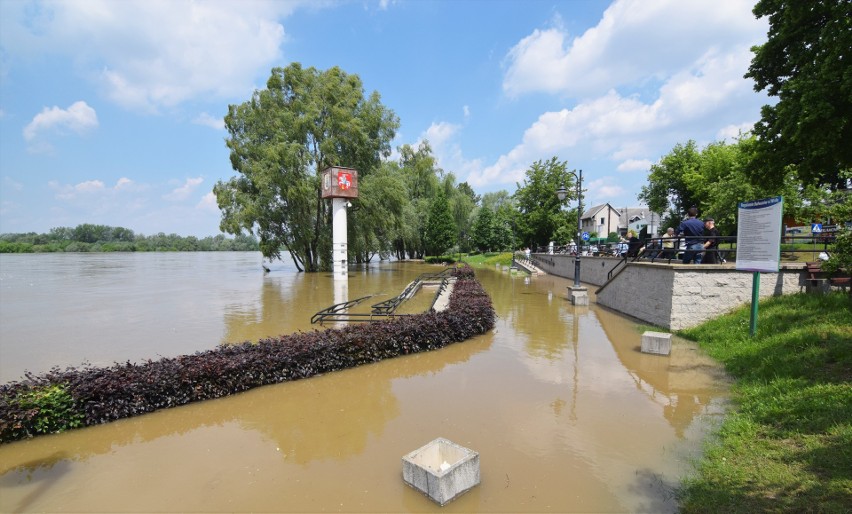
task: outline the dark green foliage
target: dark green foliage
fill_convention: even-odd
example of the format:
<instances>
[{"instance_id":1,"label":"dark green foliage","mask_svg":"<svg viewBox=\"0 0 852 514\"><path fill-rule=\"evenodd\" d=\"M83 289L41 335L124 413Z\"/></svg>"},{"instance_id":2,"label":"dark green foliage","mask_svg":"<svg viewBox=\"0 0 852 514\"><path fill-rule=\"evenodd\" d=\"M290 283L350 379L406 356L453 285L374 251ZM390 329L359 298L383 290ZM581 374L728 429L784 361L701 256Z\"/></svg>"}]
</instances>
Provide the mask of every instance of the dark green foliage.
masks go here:
<instances>
[{"instance_id":1,"label":"dark green foliage","mask_svg":"<svg viewBox=\"0 0 852 514\"><path fill-rule=\"evenodd\" d=\"M238 235L232 238L227 238L222 234L199 239L193 236L184 237L174 234L159 233L151 236L136 234L130 229L100 225L83 224L73 228L66 227L52 228L48 234L22 233L0 234L0 253L94 252L133 252L156 251L259 251L258 239L250 235Z\"/></svg>"},{"instance_id":2,"label":"dark green foliage","mask_svg":"<svg viewBox=\"0 0 852 514\"><path fill-rule=\"evenodd\" d=\"M456 226L449 209L449 205L446 198L443 194L439 193L431 202L427 221L425 229L425 236L427 252L431 255L440 255L453 246L456 239Z\"/></svg>"},{"instance_id":3,"label":"dark green foliage","mask_svg":"<svg viewBox=\"0 0 852 514\"><path fill-rule=\"evenodd\" d=\"M318 271L331 269L331 203L320 198L320 179L322 171L331 166L354 167L362 180L380 166L382 158L390 155L392 141L399 123L397 116L382 104L378 92L366 96L360 78L335 67L324 71L292 62L287 68L273 67L265 88L254 92L251 99L238 105L230 105L225 120L231 165L238 175L215 185L214 190L222 216L220 227L222 231L233 234L250 233L259 236L261 253L268 258L280 258L282 252L287 251L300 271Z\"/></svg>"},{"instance_id":4,"label":"dark green foliage","mask_svg":"<svg viewBox=\"0 0 852 514\"><path fill-rule=\"evenodd\" d=\"M37 434L57 433L82 426L83 416L77 408L66 384L60 383L46 383L42 385L37 379L30 388L17 390L15 394L8 396L4 394L0 400L0 411L3 411L3 420L0 424L5 432L8 428L10 440L30 437ZM9 407L8 412L4 407L8 403Z\"/></svg>"},{"instance_id":5,"label":"dark green foliage","mask_svg":"<svg viewBox=\"0 0 852 514\"><path fill-rule=\"evenodd\" d=\"M516 233L520 239L517 243L531 247L545 246L556 237L557 233L561 227L568 226L559 234L576 234L576 211L571 212L562 210L567 203L576 201L576 180L567 167L567 162L558 160L555 156L548 161L537 161L527 170L523 184L518 184L513 198L516 202L518 212ZM558 199L556 192L562 185L568 190L568 196L563 202Z\"/></svg>"},{"instance_id":6,"label":"dark green foliage","mask_svg":"<svg viewBox=\"0 0 852 514\"><path fill-rule=\"evenodd\" d=\"M449 255L442 255L440 256L429 256L424 259L425 262L431 264L455 264L457 261L456 257Z\"/></svg>"},{"instance_id":7,"label":"dark green foliage","mask_svg":"<svg viewBox=\"0 0 852 514\"><path fill-rule=\"evenodd\" d=\"M494 215L491 209L487 207L482 207L478 212L473 227L472 242L475 248L481 252L490 251L496 248L495 239L495 224Z\"/></svg>"},{"instance_id":8,"label":"dark green foliage","mask_svg":"<svg viewBox=\"0 0 852 514\"><path fill-rule=\"evenodd\" d=\"M397 318L377 323L353 325L344 328L293 334L220 347L204 352L136 364L116 364L110 368L54 369L40 376L27 375L26 380L0 385L0 442L6 442L83 425L93 425L202 400L221 397L263 385L309 377L411 353L434 350L486 332L495 326L495 314L490 299L476 279L471 268L466 266L455 271L457 279L447 310Z\"/></svg>"},{"instance_id":9,"label":"dark green foliage","mask_svg":"<svg viewBox=\"0 0 852 514\"><path fill-rule=\"evenodd\" d=\"M778 101L761 109L761 120L753 126L757 142L752 179L753 183L781 183L785 177L779 172L790 165L795 165L803 184L818 184L841 188L845 185L838 172L852 168L852 75L849 62L852 42L852 3L847 0L759 0L753 11L758 18L767 18L769 23L768 39L764 44L753 48L754 56L746 77L754 78L756 91L764 90Z\"/></svg>"}]
</instances>

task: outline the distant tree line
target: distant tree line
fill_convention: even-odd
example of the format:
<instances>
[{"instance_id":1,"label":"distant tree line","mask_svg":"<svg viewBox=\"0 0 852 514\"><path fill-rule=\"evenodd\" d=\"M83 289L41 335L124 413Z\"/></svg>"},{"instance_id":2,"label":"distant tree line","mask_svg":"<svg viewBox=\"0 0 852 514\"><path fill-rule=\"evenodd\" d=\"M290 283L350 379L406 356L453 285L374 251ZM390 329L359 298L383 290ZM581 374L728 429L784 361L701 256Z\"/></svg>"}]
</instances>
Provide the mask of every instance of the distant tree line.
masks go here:
<instances>
[{"instance_id":1,"label":"distant tree line","mask_svg":"<svg viewBox=\"0 0 852 514\"><path fill-rule=\"evenodd\" d=\"M259 251L258 239L251 235L237 235L230 239L221 234L202 238L161 233L149 236L138 234L128 228L89 224L81 224L74 228L66 227L53 228L47 234L27 233L14 233L0 234L0 253L92 252L136 252L159 251Z\"/></svg>"}]
</instances>

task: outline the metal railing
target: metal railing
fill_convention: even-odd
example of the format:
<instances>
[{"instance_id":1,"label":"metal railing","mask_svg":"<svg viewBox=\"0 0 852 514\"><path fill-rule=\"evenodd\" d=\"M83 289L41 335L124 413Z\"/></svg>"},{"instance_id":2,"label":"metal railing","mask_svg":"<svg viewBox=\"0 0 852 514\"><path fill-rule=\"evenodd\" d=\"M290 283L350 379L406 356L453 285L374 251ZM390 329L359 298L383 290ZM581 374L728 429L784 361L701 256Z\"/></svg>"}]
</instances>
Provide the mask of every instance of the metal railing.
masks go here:
<instances>
[{"instance_id":1,"label":"metal railing","mask_svg":"<svg viewBox=\"0 0 852 514\"><path fill-rule=\"evenodd\" d=\"M433 310L436 303L441 294L446 290L454 269L448 268L439 272L422 274L413 281L398 295L390 299L371 305L370 313L353 313L347 312L349 308L355 306L365 299L374 295L365 296L351 301L338 303L317 312L311 318L311 324L322 324L329 321L352 322L367 322L380 321L388 318L410 316L416 314L396 314L396 310L407 300L414 296L424 283L431 282L440 282L430 306L429 310Z\"/></svg>"},{"instance_id":2,"label":"metal railing","mask_svg":"<svg viewBox=\"0 0 852 514\"><path fill-rule=\"evenodd\" d=\"M682 260L684 253L688 251L687 240L716 241L715 249L696 250L704 254L715 254L717 264L736 260L736 236L705 236L698 238L682 236L669 238L648 238L643 241L634 255L627 243L605 243L580 246L581 256L627 257L633 261L658 262L672 263ZM814 254L811 260L817 260L817 255L823 252L830 255L834 239L834 232L825 232L814 235L783 235L780 248L782 260L805 262L798 257ZM576 245L552 246L552 255L576 255L577 249ZM543 254L550 254L551 247L539 247L531 260L541 259ZM667 242L672 247L664 247ZM616 268L624 264L620 263Z\"/></svg>"}]
</instances>

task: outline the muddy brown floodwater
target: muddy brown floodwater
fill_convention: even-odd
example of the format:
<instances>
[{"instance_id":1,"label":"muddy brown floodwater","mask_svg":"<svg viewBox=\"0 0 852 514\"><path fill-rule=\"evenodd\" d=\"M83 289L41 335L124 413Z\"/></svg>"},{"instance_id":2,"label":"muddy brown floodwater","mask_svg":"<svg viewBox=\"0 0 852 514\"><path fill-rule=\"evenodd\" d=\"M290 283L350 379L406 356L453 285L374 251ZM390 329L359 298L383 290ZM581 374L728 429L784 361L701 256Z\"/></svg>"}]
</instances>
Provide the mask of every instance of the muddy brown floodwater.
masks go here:
<instances>
[{"instance_id":1,"label":"muddy brown floodwater","mask_svg":"<svg viewBox=\"0 0 852 514\"><path fill-rule=\"evenodd\" d=\"M568 280L548 276L528 277L486 267L476 275L492 298L499 319L493 332L437 351L397 358L370 365L84 429L0 446L0 511L97 512L430 512L439 507L401 480L401 456L440 436L480 452L481 484L441 509L445 512L670 512L676 510L675 488L700 453L700 445L725 412L728 384L720 368L689 342L675 339L671 357L640 354L641 327L634 321L597 307L574 307L566 299ZM0 260L0 331L5 381L18 378L25 368L39 370L53 365L77 365L84 357L98 362L191 352L225 342L316 328L307 321L314 312L335 302L332 280L328 274L299 274L283 263L264 277L257 254L177 254L169 255L57 256L34 263L23 258ZM377 302L396 294L420 273L436 269L422 264L385 262L352 272L345 294L350 298L378 292ZM45 302L55 314L45 322ZM60 342L52 339L65 331L71 334ZM38 349L39 356L28 356L26 347Z\"/></svg>"}]
</instances>

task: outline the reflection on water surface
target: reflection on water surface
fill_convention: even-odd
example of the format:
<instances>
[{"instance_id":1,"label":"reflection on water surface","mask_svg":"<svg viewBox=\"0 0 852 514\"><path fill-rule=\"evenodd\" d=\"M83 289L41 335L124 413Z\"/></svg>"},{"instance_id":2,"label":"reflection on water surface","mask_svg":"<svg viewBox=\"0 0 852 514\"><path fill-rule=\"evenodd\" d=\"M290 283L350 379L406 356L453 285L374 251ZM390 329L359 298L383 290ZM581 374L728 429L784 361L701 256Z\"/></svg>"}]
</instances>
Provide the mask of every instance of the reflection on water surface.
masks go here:
<instances>
[{"instance_id":1,"label":"reflection on water surface","mask_svg":"<svg viewBox=\"0 0 852 514\"><path fill-rule=\"evenodd\" d=\"M259 511L426 512L438 508L401 480L401 456L440 436L481 452L482 484L442 509L451 512L503 512L674 511L673 487L686 472L702 438L724 409L727 385L718 368L690 343L676 339L671 357L640 354L640 331L635 323L598 307L574 307L564 298L569 282L555 277L526 277L483 268L476 274L492 297L499 319L492 333L438 351L404 357L297 382L265 387L227 398L200 403L78 431L0 446L0 509L4 511ZM180 254L160 264L115 256L102 262L106 273L134 276L142 266L155 284L171 282L158 306L145 307L146 299L159 296L140 282L135 287L113 288L94 266L65 265L82 271L97 290L79 293L101 298L87 308L107 310L76 320L83 339L93 337L89 319L119 323L121 315L108 305L127 301L128 309L147 322L131 324L146 334L131 336L140 343L164 335L157 323L174 326L177 334L205 324L187 352L224 342L256 339L271 334L314 329L306 320L316 311L335 302L329 275L296 273L283 265L264 277L255 255L231 254L198 260L194 254ZM378 292L380 301L400 292L416 276L433 268L421 264L381 263L353 273L347 291L350 298ZM131 359L122 338L95 337L107 360ZM3 323L8 304L17 300L1 281ZM9 351L4 326L2 352ZM165 345L184 347L172 337ZM9 268L3 259L3 281ZM193 278L195 266L204 278Z\"/></svg>"}]
</instances>

